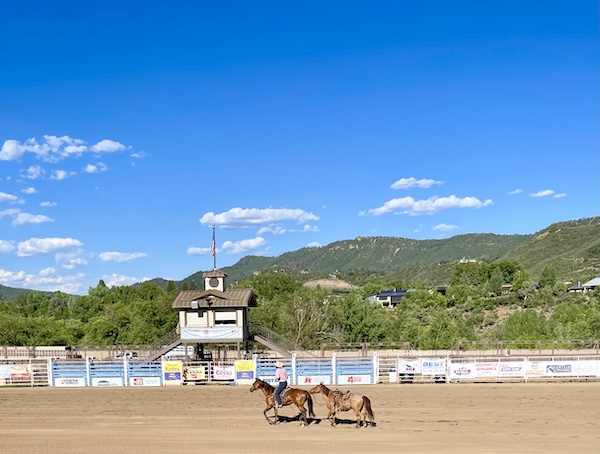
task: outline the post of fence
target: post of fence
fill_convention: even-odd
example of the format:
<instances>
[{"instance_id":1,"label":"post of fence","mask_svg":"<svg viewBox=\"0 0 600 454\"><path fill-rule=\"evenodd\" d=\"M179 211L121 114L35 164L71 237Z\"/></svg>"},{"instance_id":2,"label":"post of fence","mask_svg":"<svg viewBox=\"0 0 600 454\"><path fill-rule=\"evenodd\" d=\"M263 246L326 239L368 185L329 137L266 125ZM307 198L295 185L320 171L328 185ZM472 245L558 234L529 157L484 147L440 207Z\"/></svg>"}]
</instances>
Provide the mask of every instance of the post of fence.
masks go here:
<instances>
[{"instance_id":1,"label":"post of fence","mask_svg":"<svg viewBox=\"0 0 600 454\"><path fill-rule=\"evenodd\" d=\"M92 358L88 357L86 359L86 386L91 386L91 359Z\"/></svg>"},{"instance_id":2,"label":"post of fence","mask_svg":"<svg viewBox=\"0 0 600 454\"><path fill-rule=\"evenodd\" d=\"M50 356L47 360L47 378L49 386L53 387L54 386L53 373L53 366L52 368L53 362L53 360Z\"/></svg>"},{"instance_id":3,"label":"post of fence","mask_svg":"<svg viewBox=\"0 0 600 454\"><path fill-rule=\"evenodd\" d=\"M331 362L332 372L332 384L337 385L337 357L336 352L332 352Z\"/></svg>"},{"instance_id":4,"label":"post of fence","mask_svg":"<svg viewBox=\"0 0 600 454\"><path fill-rule=\"evenodd\" d=\"M373 370L373 384L377 384L379 380L379 359L378 352L374 350L372 358L373 362L372 364Z\"/></svg>"},{"instance_id":5,"label":"post of fence","mask_svg":"<svg viewBox=\"0 0 600 454\"><path fill-rule=\"evenodd\" d=\"M297 379L297 353L293 353L292 356L291 360L292 372L292 382L293 386L298 384Z\"/></svg>"},{"instance_id":6,"label":"post of fence","mask_svg":"<svg viewBox=\"0 0 600 454\"><path fill-rule=\"evenodd\" d=\"M129 372L128 367L129 363L129 359L128 359L125 354L123 359L124 375L124 386L129 386Z\"/></svg>"}]
</instances>

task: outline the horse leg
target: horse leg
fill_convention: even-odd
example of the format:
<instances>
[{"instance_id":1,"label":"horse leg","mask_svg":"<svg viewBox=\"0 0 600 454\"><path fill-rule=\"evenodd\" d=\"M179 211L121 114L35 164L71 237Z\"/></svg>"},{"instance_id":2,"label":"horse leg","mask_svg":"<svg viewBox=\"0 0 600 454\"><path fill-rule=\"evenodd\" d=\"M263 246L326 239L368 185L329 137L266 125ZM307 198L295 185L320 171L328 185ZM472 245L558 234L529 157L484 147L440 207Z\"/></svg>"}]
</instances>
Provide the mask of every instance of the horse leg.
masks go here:
<instances>
[{"instance_id":1,"label":"horse leg","mask_svg":"<svg viewBox=\"0 0 600 454\"><path fill-rule=\"evenodd\" d=\"M360 428L361 416L361 411L357 408L355 408L355 415L357 419L356 428Z\"/></svg>"},{"instance_id":2,"label":"horse leg","mask_svg":"<svg viewBox=\"0 0 600 454\"><path fill-rule=\"evenodd\" d=\"M335 410L332 405L328 405L328 414L327 418L329 421L332 427L333 427L336 425L335 421L335 417L336 413Z\"/></svg>"},{"instance_id":3,"label":"horse leg","mask_svg":"<svg viewBox=\"0 0 600 454\"><path fill-rule=\"evenodd\" d=\"M278 420L277 409L274 405L270 404L268 404L263 413L267 421L270 425L276 424ZM274 411L274 422L272 422L267 414L272 408Z\"/></svg>"},{"instance_id":4,"label":"horse leg","mask_svg":"<svg viewBox=\"0 0 600 454\"><path fill-rule=\"evenodd\" d=\"M301 426L305 426L308 425L307 414L307 412L303 405L301 406L297 404L296 405L300 412L301 416Z\"/></svg>"}]
</instances>

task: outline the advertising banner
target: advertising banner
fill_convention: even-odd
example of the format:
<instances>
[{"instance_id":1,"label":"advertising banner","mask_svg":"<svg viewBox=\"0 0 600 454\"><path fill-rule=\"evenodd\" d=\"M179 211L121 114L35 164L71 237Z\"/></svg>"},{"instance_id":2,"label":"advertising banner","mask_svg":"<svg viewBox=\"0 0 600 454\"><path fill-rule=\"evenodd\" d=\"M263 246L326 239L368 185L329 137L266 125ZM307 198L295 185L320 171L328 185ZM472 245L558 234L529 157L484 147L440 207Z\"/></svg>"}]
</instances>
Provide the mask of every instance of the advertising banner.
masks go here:
<instances>
[{"instance_id":1,"label":"advertising banner","mask_svg":"<svg viewBox=\"0 0 600 454\"><path fill-rule=\"evenodd\" d=\"M14 364L10 366L10 378L13 380L27 380L31 379L30 364Z\"/></svg>"},{"instance_id":2,"label":"advertising banner","mask_svg":"<svg viewBox=\"0 0 600 454\"><path fill-rule=\"evenodd\" d=\"M123 377L119 377L115 376L116 377L92 377L91 382L92 386L99 387L120 387L124 386L124 381Z\"/></svg>"},{"instance_id":3,"label":"advertising banner","mask_svg":"<svg viewBox=\"0 0 600 454\"><path fill-rule=\"evenodd\" d=\"M230 381L235 379L235 366L213 366L212 379L215 380L223 380Z\"/></svg>"},{"instance_id":4,"label":"advertising banner","mask_svg":"<svg viewBox=\"0 0 600 454\"><path fill-rule=\"evenodd\" d=\"M9 379L11 375L11 370L10 365L0 365L0 379Z\"/></svg>"},{"instance_id":5,"label":"advertising banner","mask_svg":"<svg viewBox=\"0 0 600 454\"><path fill-rule=\"evenodd\" d=\"M207 380L206 366L189 366L184 369L184 376L185 380Z\"/></svg>"},{"instance_id":6,"label":"advertising banner","mask_svg":"<svg viewBox=\"0 0 600 454\"><path fill-rule=\"evenodd\" d=\"M401 374L409 373L407 374L421 374L422 369L421 366L421 359L404 359L400 358L398 364L398 372Z\"/></svg>"},{"instance_id":7,"label":"advertising banner","mask_svg":"<svg viewBox=\"0 0 600 454\"><path fill-rule=\"evenodd\" d=\"M498 377L525 377L525 367L526 369L525 361L515 361L513 362L502 362L498 364Z\"/></svg>"},{"instance_id":8,"label":"advertising banner","mask_svg":"<svg viewBox=\"0 0 600 454\"><path fill-rule=\"evenodd\" d=\"M427 376L442 376L446 374L446 358L440 358L438 359L422 359L422 363L421 365L422 371L422 375Z\"/></svg>"},{"instance_id":9,"label":"advertising banner","mask_svg":"<svg viewBox=\"0 0 600 454\"><path fill-rule=\"evenodd\" d=\"M483 378L498 377L498 368L499 362L476 362L475 365L475 376L479 378Z\"/></svg>"},{"instance_id":10,"label":"advertising banner","mask_svg":"<svg viewBox=\"0 0 600 454\"><path fill-rule=\"evenodd\" d=\"M574 361L563 361L559 362L547 362L545 368L545 375L550 377L565 376L571 377L572 376L576 376L578 373L577 363Z\"/></svg>"},{"instance_id":11,"label":"advertising banner","mask_svg":"<svg viewBox=\"0 0 600 454\"><path fill-rule=\"evenodd\" d=\"M600 377L600 361L596 360L581 360L577 363L579 368L578 375L581 376Z\"/></svg>"},{"instance_id":12,"label":"advertising banner","mask_svg":"<svg viewBox=\"0 0 600 454\"><path fill-rule=\"evenodd\" d=\"M451 364L450 371L450 379L471 379L476 377L476 367L475 363L457 363L455 364Z\"/></svg>"},{"instance_id":13,"label":"advertising banner","mask_svg":"<svg viewBox=\"0 0 600 454\"><path fill-rule=\"evenodd\" d=\"M129 386L137 387L146 386L154 386L156 387L161 386L161 381L160 377L129 377Z\"/></svg>"},{"instance_id":14,"label":"advertising banner","mask_svg":"<svg viewBox=\"0 0 600 454\"><path fill-rule=\"evenodd\" d=\"M359 374L355 375L337 375L337 383L341 385L345 385L358 384L362 385L365 384L372 384L372 380L371 375L363 374Z\"/></svg>"},{"instance_id":15,"label":"advertising banner","mask_svg":"<svg viewBox=\"0 0 600 454\"><path fill-rule=\"evenodd\" d=\"M86 387L86 382L84 377L79 377L59 378L54 378L53 383L55 387Z\"/></svg>"},{"instance_id":16,"label":"advertising banner","mask_svg":"<svg viewBox=\"0 0 600 454\"><path fill-rule=\"evenodd\" d=\"M525 369L525 376L531 378L537 378L545 376L545 362L535 361L527 361Z\"/></svg>"},{"instance_id":17,"label":"advertising banner","mask_svg":"<svg viewBox=\"0 0 600 454\"><path fill-rule=\"evenodd\" d=\"M235 362L236 380L238 384L252 384L255 378L255 366L254 361L248 360L239 360Z\"/></svg>"},{"instance_id":18,"label":"advertising banner","mask_svg":"<svg viewBox=\"0 0 600 454\"><path fill-rule=\"evenodd\" d=\"M298 385L317 385L320 383L327 385L331 384L331 375L298 375Z\"/></svg>"},{"instance_id":19,"label":"advertising banner","mask_svg":"<svg viewBox=\"0 0 600 454\"><path fill-rule=\"evenodd\" d=\"M173 385L181 385L183 377L183 363L180 361L166 361L162 363L163 371L163 381L166 386Z\"/></svg>"},{"instance_id":20,"label":"advertising banner","mask_svg":"<svg viewBox=\"0 0 600 454\"><path fill-rule=\"evenodd\" d=\"M243 328L239 327L230 327L226 328L181 328L181 339L198 340L225 340L223 339L232 340L243 340Z\"/></svg>"},{"instance_id":21,"label":"advertising banner","mask_svg":"<svg viewBox=\"0 0 600 454\"><path fill-rule=\"evenodd\" d=\"M278 380L273 376L260 376L259 379L275 387L277 387L278 383Z\"/></svg>"}]
</instances>

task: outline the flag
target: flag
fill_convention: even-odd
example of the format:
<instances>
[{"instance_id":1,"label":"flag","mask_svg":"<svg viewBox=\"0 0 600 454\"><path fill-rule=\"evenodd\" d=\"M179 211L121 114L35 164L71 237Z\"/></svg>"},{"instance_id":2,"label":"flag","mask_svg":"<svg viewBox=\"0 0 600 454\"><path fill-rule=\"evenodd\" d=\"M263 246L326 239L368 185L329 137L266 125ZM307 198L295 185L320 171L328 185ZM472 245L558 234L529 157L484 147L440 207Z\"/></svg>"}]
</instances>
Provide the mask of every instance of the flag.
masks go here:
<instances>
[{"instance_id":1,"label":"flag","mask_svg":"<svg viewBox=\"0 0 600 454\"><path fill-rule=\"evenodd\" d=\"M213 225L213 231L211 247L211 255L214 257L216 254L215 234L215 229Z\"/></svg>"}]
</instances>

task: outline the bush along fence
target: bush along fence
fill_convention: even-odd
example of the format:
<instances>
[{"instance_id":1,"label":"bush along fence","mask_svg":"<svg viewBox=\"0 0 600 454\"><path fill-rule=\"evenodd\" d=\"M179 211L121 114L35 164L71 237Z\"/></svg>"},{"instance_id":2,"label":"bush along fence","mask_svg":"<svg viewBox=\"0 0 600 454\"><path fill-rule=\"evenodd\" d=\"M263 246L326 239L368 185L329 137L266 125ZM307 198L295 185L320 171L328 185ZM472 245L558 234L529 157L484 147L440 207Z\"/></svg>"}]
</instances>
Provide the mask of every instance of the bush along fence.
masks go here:
<instances>
[{"instance_id":1,"label":"bush along fence","mask_svg":"<svg viewBox=\"0 0 600 454\"><path fill-rule=\"evenodd\" d=\"M312 386L319 383L330 385L368 385L382 383L444 383L467 382L518 382L564 380L600 380L600 355L572 356L525 356L503 357L410 357L374 354L370 357L339 357L334 354L327 358L302 358L295 356L280 359L290 374L290 384L297 386ZM25 359L0 361L0 386L105 387L130 387L219 384L239 385L250 384L256 377L275 385L275 358L261 358L255 356L250 360L206 361L190 361L166 360L151 362L136 358L126 358L122 360L97 360L90 358L85 360Z\"/></svg>"}]
</instances>

